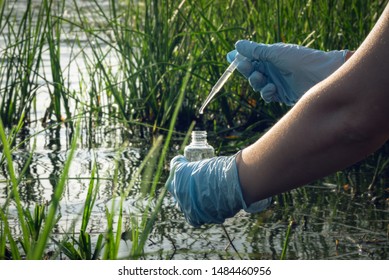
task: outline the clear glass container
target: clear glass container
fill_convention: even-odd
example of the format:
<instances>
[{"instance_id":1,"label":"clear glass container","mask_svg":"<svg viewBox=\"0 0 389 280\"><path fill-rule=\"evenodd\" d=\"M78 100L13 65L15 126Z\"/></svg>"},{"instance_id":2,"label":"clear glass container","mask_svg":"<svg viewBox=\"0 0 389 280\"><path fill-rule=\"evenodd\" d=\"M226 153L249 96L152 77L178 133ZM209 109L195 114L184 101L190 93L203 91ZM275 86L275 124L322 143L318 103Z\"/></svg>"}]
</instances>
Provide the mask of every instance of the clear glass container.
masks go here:
<instances>
[{"instance_id":1,"label":"clear glass container","mask_svg":"<svg viewBox=\"0 0 389 280\"><path fill-rule=\"evenodd\" d=\"M192 131L191 137L192 137L191 143L187 146L185 147L184 152L184 156L190 161L196 161L208 158L214 157L214 148L210 145L207 142L207 132L205 131Z\"/></svg>"}]
</instances>

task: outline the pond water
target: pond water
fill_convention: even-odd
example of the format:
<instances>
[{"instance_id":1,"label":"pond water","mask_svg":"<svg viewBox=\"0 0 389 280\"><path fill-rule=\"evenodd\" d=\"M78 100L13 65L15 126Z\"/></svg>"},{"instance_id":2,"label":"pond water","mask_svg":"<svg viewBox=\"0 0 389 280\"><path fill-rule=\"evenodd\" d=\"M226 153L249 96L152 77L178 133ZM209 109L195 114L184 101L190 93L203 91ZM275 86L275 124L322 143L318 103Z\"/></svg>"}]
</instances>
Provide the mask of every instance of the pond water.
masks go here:
<instances>
[{"instance_id":1,"label":"pond water","mask_svg":"<svg viewBox=\"0 0 389 280\"><path fill-rule=\"evenodd\" d=\"M227 221L224 226L216 225L193 228L186 223L182 215L175 207L170 195L165 196L162 207L145 247L145 259L279 259L283 248L289 222L293 220L286 259L389 259L389 211L387 186L384 180L377 183L377 191L372 198L366 188L356 195L352 195L352 189L329 178L314 185L307 186L275 198L270 208L262 213L253 215L242 212ZM93 164L98 164L99 190L89 226L90 233L95 237L106 230L105 207L111 207L113 194L115 194L115 170L119 171L117 175L119 186L123 187L129 182L152 145L152 136L145 137L119 124L104 122L83 126L79 142L59 209L60 218L54 238L61 240L69 230L80 228L80 218L88 188ZM69 130L63 125L45 129L39 121L44 114L45 106L37 109L35 122L24 130L16 141L20 142L32 135L33 137L13 152L16 171L21 171L36 140L36 145L30 165L19 189L25 207L32 208L37 203L44 203L50 200L68 154L70 143ZM142 178L139 178L124 205L124 226L130 225L130 217L140 218L145 210L148 200L142 189ZM75 50L64 43L62 47L64 64L76 67L67 69L72 75L70 85L77 89L79 82L79 71L83 69L82 60L69 63L70 52ZM3 204L8 194L8 186L5 175L5 166L0 172L0 204ZM131 247L131 240L121 242L120 256L126 257ZM13 232L18 233L16 212L11 204L9 221L14 225ZM45 104L48 92L43 87L38 94L38 104ZM158 187L162 187L168 175L167 165ZM183 139L174 139L173 148L180 145ZM177 149L171 148L169 158L177 154ZM215 144L222 139L212 138L208 142ZM373 174L365 174L367 182ZM44 69L49 77L50 66Z\"/></svg>"},{"instance_id":2,"label":"pond water","mask_svg":"<svg viewBox=\"0 0 389 280\"><path fill-rule=\"evenodd\" d=\"M145 259L280 259L289 221L293 220L287 255L287 259L387 259L389 255L388 229L389 221L389 213L384 186L379 186L378 199L374 200L365 193L353 196L350 190L343 186L338 186L327 182L320 185L305 186L286 195L274 198L272 206L263 213L253 215L242 212L225 222L224 228L220 225L204 226L200 228L194 228L188 225L179 211L175 208L171 196L167 195L148 240L145 250ZM118 176L119 185L124 185L131 180L134 173L151 146L146 139L137 138L120 126L95 127L93 147L89 147L86 140L89 136L85 130L71 167L69 177L59 210L61 215L54 238L61 241L67 232L80 229L80 219L91 175L93 162L97 162L99 181L99 192L89 225L90 233L95 237L106 229L105 207L110 209L114 190L114 173L116 162L121 165ZM68 141L67 129L63 126L37 134L37 146L25 179L20 186L21 195L26 207L32 208L34 204L49 201L61 172L67 155ZM141 218L148 201L148 196L143 195L140 177L124 205L124 224L126 228L130 223L130 217ZM28 147L15 151L14 159L19 171L28 157ZM0 202L3 203L7 193L7 186L0 176ZM128 240L122 242L120 255L124 257L128 254L132 242ZM11 207L10 220L17 224L17 218ZM167 169L160 183L161 188L167 175ZM174 156L176 152L172 150L170 156Z\"/></svg>"}]
</instances>

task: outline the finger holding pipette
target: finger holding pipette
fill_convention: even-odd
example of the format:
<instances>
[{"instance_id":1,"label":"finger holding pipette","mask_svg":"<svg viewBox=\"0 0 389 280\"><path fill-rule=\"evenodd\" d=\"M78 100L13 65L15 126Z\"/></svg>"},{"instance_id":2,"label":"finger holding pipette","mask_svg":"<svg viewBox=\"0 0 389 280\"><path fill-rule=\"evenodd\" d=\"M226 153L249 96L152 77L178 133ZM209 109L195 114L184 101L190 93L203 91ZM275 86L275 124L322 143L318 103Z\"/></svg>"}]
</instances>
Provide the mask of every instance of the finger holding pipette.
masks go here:
<instances>
[{"instance_id":1,"label":"finger holding pipette","mask_svg":"<svg viewBox=\"0 0 389 280\"><path fill-rule=\"evenodd\" d=\"M259 92L266 103L271 102L279 102L291 106L295 104L309 89L329 76L345 62L349 50L333 51L329 52L313 49L298 45L282 43L270 44L263 44L245 40L240 40L235 45L236 49L227 54L227 59L230 63L237 53L247 58L237 65L237 69L243 76L247 78L254 91Z\"/></svg>"}]
</instances>

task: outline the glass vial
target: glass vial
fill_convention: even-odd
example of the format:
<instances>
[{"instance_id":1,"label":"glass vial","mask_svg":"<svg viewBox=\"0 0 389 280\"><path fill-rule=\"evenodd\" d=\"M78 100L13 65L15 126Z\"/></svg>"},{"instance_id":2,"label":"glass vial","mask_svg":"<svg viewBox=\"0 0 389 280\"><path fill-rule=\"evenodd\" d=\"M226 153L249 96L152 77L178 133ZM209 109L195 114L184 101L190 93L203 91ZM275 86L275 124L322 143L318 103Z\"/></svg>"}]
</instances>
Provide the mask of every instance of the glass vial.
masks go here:
<instances>
[{"instance_id":1,"label":"glass vial","mask_svg":"<svg viewBox=\"0 0 389 280\"><path fill-rule=\"evenodd\" d=\"M214 156L214 148L210 145L207 142L207 132L205 131L192 131L191 135L192 139L190 145L186 146L184 150L184 155L187 159L189 161L198 161L203 159L210 158Z\"/></svg>"}]
</instances>

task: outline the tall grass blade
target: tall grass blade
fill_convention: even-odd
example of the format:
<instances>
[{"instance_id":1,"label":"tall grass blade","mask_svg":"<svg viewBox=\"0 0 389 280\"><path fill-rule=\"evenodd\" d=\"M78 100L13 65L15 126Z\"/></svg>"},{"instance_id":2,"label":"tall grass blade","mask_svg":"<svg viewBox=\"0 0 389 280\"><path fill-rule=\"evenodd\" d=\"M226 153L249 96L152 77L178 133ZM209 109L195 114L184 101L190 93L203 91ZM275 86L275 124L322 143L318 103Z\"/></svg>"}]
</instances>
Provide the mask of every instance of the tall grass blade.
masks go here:
<instances>
[{"instance_id":1,"label":"tall grass blade","mask_svg":"<svg viewBox=\"0 0 389 280\"><path fill-rule=\"evenodd\" d=\"M1 225L4 229L4 234L2 231L2 234L1 239L2 237L1 243L2 249L1 247L2 253L1 251L0 259L5 257L6 247L6 237L8 240L9 245L10 243L10 247L11 255L13 260L20 260L21 258L20 252L16 242L14 239L10 230L7 218L3 211L3 210L0 209L0 217L2 222Z\"/></svg>"},{"instance_id":2,"label":"tall grass blade","mask_svg":"<svg viewBox=\"0 0 389 280\"><path fill-rule=\"evenodd\" d=\"M121 238L122 231L123 201L124 200L123 195L120 199L119 206L119 210L117 211L114 209L117 207L116 202L116 198L117 198L116 194L119 190L118 189L118 174L119 166L118 159L115 162L116 166L113 181L114 185L113 195L112 199L111 210L109 210L107 206L106 208L107 228L105 236L106 241L104 254L103 255L103 259L116 259L118 254ZM114 230L115 215L118 215L116 230Z\"/></svg>"},{"instance_id":3,"label":"tall grass blade","mask_svg":"<svg viewBox=\"0 0 389 280\"><path fill-rule=\"evenodd\" d=\"M287 229L283 246L280 259L283 260L285 260L289 243L290 235L292 227L295 221L291 220L288 225Z\"/></svg>"},{"instance_id":4,"label":"tall grass blade","mask_svg":"<svg viewBox=\"0 0 389 280\"><path fill-rule=\"evenodd\" d=\"M62 106L64 107L68 120L71 120L71 115L67 93L64 87L64 80L60 61L61 51L60 53L61 39L61 21L59 15L53 23L53 15L51 14L53 9L53 0L44 0L43 3L47 15L48 27L46 35L49 48L52 79L54 90L52 94L52 107L54 108L54 112L58 122L62 122L63 118L61 112ZM63 14L64 11L65 1L59 1L58 3L56 2L59 6L57 9L60 14ZM72 127L72 122L69 122L71 129ZM63 100L63 104L62 104L61 100Z\"/></svg>"},{"instance_id":5,"label":"tall grass blade","mask_svg":"<svg viewBox=\"0 0 389 280\"><path fill-rule=\"evenodd\" d=\"M78 140L80 132L80 123L78 123L76 129L74 136L73 136L69 152L66 161L64 165L63 171L56 187L54 191L50 205L45 223L45 225L34 249L27 257L30 259L42 259L43 253L50 236L52 230L55 224L56 220L56 214L67 180L67 178L77 145Z\"/></svg>"},{"instance_id":6,"label":"tall grass blade","mask_svg":"<svg viewBox=\"0 0 389 280\"><path fill-rule=\"evenodd\" d=\"M82 232L86 232L87 226L91 216L92 210L96 200L98 192L98 183L96 183L96 188L95 185L94 177L95 178L97 167L96 163L94 163L92 168L91 177L89 184L87 195L85 200L83 214L82 219L81 230Z\"/></svg>"},{"instance_id":7,"label":"tall grass blade","mask_svg":"<svg viewBox=\"0 0 389 280\"><path fill-rule=\"evenodd\" d=\"M24 212L25 217L33 244L38 240L43 223L45 219L45 216L46 206L37 204L34 209L33 216L30 211L30 210L26 209Z\"/></svg>"},{"instance_id":8,"label":"tall grass blade","mask_svg":"<svg viewBox=\"0 0 389 280\"><path fill-rule=\"evenodd\" d=\"M166 160L167 152L170 146L170 141L172 136L179 111L182 103L184 99L185 93L186 88L191 76L191 72L193 60L190 61L184 78L176 105L170 124L168 133L160 156L159 161L154 179L151 189L150 194L149 201L142 219L142 234L140 238L139 243L133 257L138 258L142 253L147 239L151 231L160 208L162 204L163 199L166 194L166 187L162 188L158 198L157 203L154 210L149 219L148 217L151 201L155 196L155 191L161 175L163 169L164 163Z\"/></svg>"},{"instance_id":9,"label":"tall grass blade","mask_svg":"<svg viewBox=\"0 0 389 280\"><path fill-rule=\"evenodd\" d=\"M10 149L8 140L5 134L5 131L2 120L0 117L0 139L3 145L3 152L6 159L9 174L12 187L12 195L15 202L18 216L22 232L23 237L23 241L24 247L26 251L26 254L28 254L30 249L30 244L28 228L25 221L24 217L24 213L19 194L18 185L18 180L15 173L12 157Z\"/></svg>"}]
</instances>

